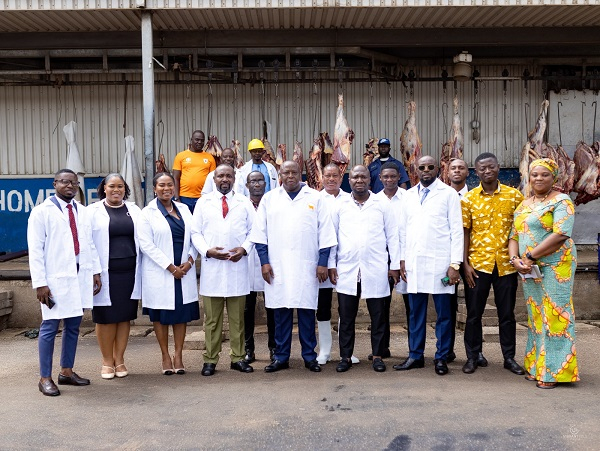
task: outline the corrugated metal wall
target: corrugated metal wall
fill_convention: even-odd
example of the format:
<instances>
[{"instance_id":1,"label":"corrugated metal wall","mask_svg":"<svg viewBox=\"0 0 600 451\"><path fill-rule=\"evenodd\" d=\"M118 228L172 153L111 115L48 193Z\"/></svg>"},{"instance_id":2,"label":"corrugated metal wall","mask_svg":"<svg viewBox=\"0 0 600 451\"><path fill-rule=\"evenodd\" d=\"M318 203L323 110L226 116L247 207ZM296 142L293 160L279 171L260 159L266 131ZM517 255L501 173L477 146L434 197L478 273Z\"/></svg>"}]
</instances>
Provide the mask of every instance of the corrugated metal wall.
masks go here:
<instances>
[{"instance_id":1,"label":"corrugated metal wall","mask_svg":"<svg viewBox=\"0 0 600 451\"><path fill-rule=\"evenodd\" d=\"M67 145L61 128L72 119L78 123L78 142L84 164L90 174L101 174L120 169L125 150L123 134L132 134L136 140L136 153L142 164L142 106L140 85L89 85L85 86L42 87L0 86L0 176L49 175L66 164ZM302 142L306 157L316 134L321 131L333 132L339 87L338 83L280 83L277 88L273 83L264 84L264 98L261 85L212 85L212 124L209 132L216 135L225 147L234 137L242 142L242 146L254 137L260 137L263 98L265 117L273 126L272 141L286 142L290 157L296 137ZM517 167L521 147L526 139L526 102L530 105L527 123L532 129L543 95L540 82L530 82L527 96L522 81L507 82L506 97L503 90L503 81L479 82L481 140L479 144L472 140L469 122L474 119L474 83L457 83L461 117L465 133L465 157L470 164L480 152L489 151L496 153L504 167ZM400 135L406 118L406 103L410 97L410 88L400 83L365 83L343 82L346 118L357 136L353 145L353 164L362 162L364 145L370 137L388 137L392 140L394 153L398 156ZM186 147L191 132L198 128L208 132L209 110L209 86L194 84L184 85L156 85L156 146L171 162L176 153ZM414 82L414 99L417 103L417 126L426 152L437 156L447 137L443 113L447 104L446 124L449 129L452 121L453 82L449 81L445 93L441 82ZM77 81L119 81L115 75L81 75ZM482 77L499 77L505 67L485 67L480 69ZM438 68L414 68L420 77L438 77L442 71ZM506 67L511 75L520 75L526 67ZM171 75L157 74L157 81Z\"/></svg>"}]
</instances>

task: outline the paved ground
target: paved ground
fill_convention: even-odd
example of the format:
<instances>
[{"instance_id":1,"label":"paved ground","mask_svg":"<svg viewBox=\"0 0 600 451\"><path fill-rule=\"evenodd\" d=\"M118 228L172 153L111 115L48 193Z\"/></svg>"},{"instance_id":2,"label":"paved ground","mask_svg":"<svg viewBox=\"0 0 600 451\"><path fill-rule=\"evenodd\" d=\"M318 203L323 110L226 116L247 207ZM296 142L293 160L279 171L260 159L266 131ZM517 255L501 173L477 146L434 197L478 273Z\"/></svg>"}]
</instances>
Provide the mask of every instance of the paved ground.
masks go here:
<instances>
[{"instance_id":1,"label":"paved ground","mask_svg":"<svg viewBox=\"0 0 600 451\"><path fill-rule=\"evenodd\" d=\"M0 381L0 449L374 449L404 450L413 449L515 449L574 450L599 449L600 365L597 358L600 347L600 328L579 322L577 344L582 382L552 390L537 390L534 384L503 369L498 343L486 343L483 349L491 365L469 376L459 371L464 361L462 350L446 377L434 375L432 360L434 345L433 330L429 331L425 368L402 373L391 370L391 365L405 357L406 335L401 329L393 332L392 355L387 373L374 373L366 359L369 343L367 332L361 332L357 338L356 354L364 361L344 374L335 373L335 363L328 364L320 374L309 373L300 361L298 340L294 337L292 369L273 374L266 374L261 370L267 363L266 334L258 334L259 361L254 364L255 373L246 375L228 370L227 345L215 376L209 378L200 376L201 351L184 351L184 358L189 371L185 376L161 376L158 346L153 337L132 337L126 356L131 375L119 380L104 381L99 377L100 357L95 339L91 334L81 338L75 371L93 380L90 387L63 387L61 396L54 398L43 397L37 390L37 341L18 336L14 330L0 333ZM518 356L522 356L526 335L522 327L518 333Z\"/></svg>"}]
</instances>

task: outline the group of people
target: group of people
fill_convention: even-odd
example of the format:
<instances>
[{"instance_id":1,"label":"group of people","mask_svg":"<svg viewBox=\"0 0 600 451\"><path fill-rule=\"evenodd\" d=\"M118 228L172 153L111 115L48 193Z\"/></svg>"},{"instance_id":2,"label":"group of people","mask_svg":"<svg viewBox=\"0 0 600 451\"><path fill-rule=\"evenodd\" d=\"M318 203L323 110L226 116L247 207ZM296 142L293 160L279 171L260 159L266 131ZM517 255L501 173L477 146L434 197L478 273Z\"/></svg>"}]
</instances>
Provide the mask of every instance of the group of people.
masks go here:
<instances>
[{"instance_id":1,"label":"group of people","mask_svg":"<svg viewBox=\"0 0 600 451\"><path fill-rule=\"evenodd\" d=\"M158 173L152 180L155 196L143 210L126 201L130 190L121 174L108 174L97 189L100 201L86 208L74 200L78 185L77 174L63 168L54 175L55 194L33 209L29 220L28 237L32 285L41 304L43 318L39 338L40 372L39 390L50 397L61 394L52 377L52 354L60 320L64 325L58 385L87 385L91 382L72 371L83 308L91 308L102 359L101 378L127 377L125 354L131 321L137 317L138 299L152 322L161 351L163 375L186 374L182 351L188 322L200 319L199 293L202 297L206 347L201 375L213 376L221 351L225 306L229 323L231 369L250 374L255 358L254 321L257 292L264 292L270 361L263 371L274 372L289 368L294 311L297 317L302 359L307 370L318 373L331 358L333 341L331 319L333 289L338 293L339 360L335 371L344 373L360 360L354 355L356 317L360 298L366 299L370 322L372 370L383 373L390 355L390 306L394 288L403 298L408 322L408 358L392 367L402 371L424 367L428 299L431 294L437 315L434 368L436 375L448 374L448 363L455 360L456 284L463 278L467 311L464 374L489 365L482 350L482 317L491 286L497 308L504 368L537 382L538 388L554 388L558 383L579 381L576 355L572 287L576 261L575 246L570 238L575 210L569 197L553 189L559 166L550 159L534 160L529 176L534 195L525 200L519 191L498 182L499 164L493 153L479 154L474 166L481 185L467 191L468 165L461 159L450 163L450 187L438 179L438 164L432 156L422 156L417 163L418 185L404 189L409 182L402 164L391 157L389 139L379 140L380 158L368 167L357 165L349 171L350 194L341 190L343 175L334 163L323 168L324 189L319 193L302 182L301 168L293 161L285 161L278 170L262 160L265 150L262 142L254 138L247 147L253 159L236 170L232 149L224 149L220 166L204 149L204 132L194 131L189 148L176 156L172 173ZM522 277L529 318L529 330L524 368L515 361L516 324L514 313L519 273ZM169 325L173 329L174 355L169 352ZM195 266L200 259L200 284Z\"/></svg>"}]
</instances>

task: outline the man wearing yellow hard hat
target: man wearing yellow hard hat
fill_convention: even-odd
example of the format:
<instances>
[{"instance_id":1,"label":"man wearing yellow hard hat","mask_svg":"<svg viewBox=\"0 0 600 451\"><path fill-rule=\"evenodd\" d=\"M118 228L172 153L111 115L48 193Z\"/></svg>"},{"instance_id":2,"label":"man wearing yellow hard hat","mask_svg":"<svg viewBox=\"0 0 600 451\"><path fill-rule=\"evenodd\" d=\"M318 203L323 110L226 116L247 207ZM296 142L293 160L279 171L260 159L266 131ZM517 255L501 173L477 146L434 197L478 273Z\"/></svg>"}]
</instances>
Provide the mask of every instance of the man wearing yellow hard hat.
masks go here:
<instances>
[{"instance_id":1,"label":"man wearing yellow hard hat","mask_svg":"<svg viewBox=\"0 0 600 451\"><path fill-rule=\"evenodd\" d=\"M262 160L265 150L263 142L259 139L254 138L250 141L247 148L251 155L252 159L246 163L240 168L241 178L245 183L249 174L254 171L261 172L265 178L265 193L279 186L277 170L273 165ZM249 193L246 187L244 194L249 197Z\"/></svg>"}]
</instances>

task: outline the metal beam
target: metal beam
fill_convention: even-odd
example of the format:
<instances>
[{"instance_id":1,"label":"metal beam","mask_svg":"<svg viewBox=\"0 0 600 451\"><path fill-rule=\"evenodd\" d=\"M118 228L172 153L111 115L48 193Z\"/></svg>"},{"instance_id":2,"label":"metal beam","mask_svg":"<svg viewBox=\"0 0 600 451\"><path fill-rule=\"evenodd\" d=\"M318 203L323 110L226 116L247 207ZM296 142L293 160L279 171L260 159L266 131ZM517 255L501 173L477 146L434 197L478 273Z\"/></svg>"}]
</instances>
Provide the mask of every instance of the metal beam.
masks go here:
<instances>
[{"instance_id":1,"label":"metal beam","mask_svg":"<svg viewBox=\"0 0 600 451\"><path fill-rule=\"evenodd\" d=\"M145 161L145 186L146 204L153 199L153 187L151 182L154 176L155 168L154 139L154 73L153 50L153 33L152 12L143 10L141 14L142 56L143 92L144 149Z\"/></svg>"}]
</instances>

